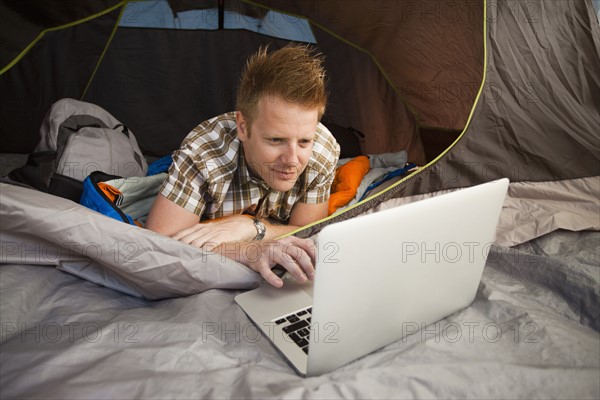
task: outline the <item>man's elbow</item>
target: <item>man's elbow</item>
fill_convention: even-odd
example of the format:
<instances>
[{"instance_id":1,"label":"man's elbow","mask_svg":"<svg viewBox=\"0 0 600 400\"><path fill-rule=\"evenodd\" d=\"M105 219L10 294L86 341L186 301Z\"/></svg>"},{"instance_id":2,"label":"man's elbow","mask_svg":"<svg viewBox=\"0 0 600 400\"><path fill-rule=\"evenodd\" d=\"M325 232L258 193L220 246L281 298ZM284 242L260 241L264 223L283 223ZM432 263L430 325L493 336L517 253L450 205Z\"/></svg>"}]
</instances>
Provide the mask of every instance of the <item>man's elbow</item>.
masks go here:
<instances>
[{"instance_id":1,"label":"man's elbow","mask_svg":"<svg viewBox=\"0 0 600 400\"><path fill-rule=\"evenodd\" d=\"M192 226L198 222L198 217L194 214L186 210L160 194L156 198L147 218L145 226L147 229L167 236L172 236L181 231Z\"/></svg>"}]
</instances>

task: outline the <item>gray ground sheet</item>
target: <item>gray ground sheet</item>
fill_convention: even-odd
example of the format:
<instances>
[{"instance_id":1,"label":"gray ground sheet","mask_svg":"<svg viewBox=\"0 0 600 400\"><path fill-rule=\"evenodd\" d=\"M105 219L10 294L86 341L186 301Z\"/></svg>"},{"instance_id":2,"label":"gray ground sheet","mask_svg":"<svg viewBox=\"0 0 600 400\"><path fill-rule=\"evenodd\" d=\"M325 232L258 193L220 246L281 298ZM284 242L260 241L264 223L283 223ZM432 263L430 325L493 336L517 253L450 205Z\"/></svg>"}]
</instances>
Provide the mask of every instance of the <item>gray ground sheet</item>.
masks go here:
<instances>
[{"instance_id":1,"label":"gray ground sheet","mask_svg":"<svg viewBox=\"0 0 600 400\"><path fill-rule=\"evenodd\" d=\"M0 351L0 398L7 398L311 398L598 398L600 394L600 339L599 332L600 232L578 232L558 231L515 247L492 246L475 301L467 308L326 375L310 378L299 378L232 300L239 290L212 289L188 296L162 300L146 300L100 286L49 266L13 263L0 265L1 346ZM413 332L420 326L407 320L406 333Z\"/></svg>"}]
</instances>

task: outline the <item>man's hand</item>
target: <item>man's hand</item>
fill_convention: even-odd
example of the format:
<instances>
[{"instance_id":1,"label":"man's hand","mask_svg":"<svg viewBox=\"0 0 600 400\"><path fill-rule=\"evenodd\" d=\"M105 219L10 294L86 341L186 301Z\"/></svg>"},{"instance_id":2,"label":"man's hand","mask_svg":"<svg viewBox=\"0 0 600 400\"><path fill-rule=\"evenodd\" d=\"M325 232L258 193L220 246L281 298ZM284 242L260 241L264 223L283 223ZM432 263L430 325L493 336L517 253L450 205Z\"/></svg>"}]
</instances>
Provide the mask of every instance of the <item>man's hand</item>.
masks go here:
<instances>
[{"instance_id":1,"label":"man's hand","mask_svg":"<svg viewBox=\"0 0 600 400\"><path fill-rule=\"evenodd\" d=\"M234 216L225 217L213 222L196 223L193 227L182 230L171 237L177 240L209 251L221 244L227 242L244 241L253 239L257 233L251 218L243 215L232 215Z\"/></svg>"},{"instance_id":2,"label":"man's hand","mask_svg":"<svg viewBox=\"0 0 600 400\"><path fill-rule=\"evenodd\" d=\"M309 239L302 239L292 236L270 241L225 243L212 250L243 264L260 274L267 282L276 287L282 287L283 281L271 271L272 267L278 264L285 268L298 282L303 283L309 280L313 280L315 272L314 267L316 260L316 247L313 241Z\"/></svg>"}]
</instances>

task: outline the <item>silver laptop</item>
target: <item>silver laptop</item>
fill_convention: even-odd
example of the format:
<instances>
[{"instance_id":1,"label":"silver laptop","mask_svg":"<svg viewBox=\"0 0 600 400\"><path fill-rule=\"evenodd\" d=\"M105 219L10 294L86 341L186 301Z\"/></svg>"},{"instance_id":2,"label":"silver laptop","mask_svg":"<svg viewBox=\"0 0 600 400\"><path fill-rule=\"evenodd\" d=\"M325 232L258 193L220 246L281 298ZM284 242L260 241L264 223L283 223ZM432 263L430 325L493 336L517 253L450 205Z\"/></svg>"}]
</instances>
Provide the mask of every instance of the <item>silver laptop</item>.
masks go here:
<instances>
[{"instance_id":1,"label":"silver laptop","mask_svg":"<svg viewBox=\"0 0 600 400\"><path fill-rule=\"evenodd\" d=\"M311 376L326 373L415 332L415 327L425 327L467 306L474 300L508 187L508 179L502 179L326 226L316 237L318 252L314 284L297 284L292 277L284 276L284 286L278 289L266 284L260 288L237 295L235 300L300 375Z\"/></svg>"}]
</instances>

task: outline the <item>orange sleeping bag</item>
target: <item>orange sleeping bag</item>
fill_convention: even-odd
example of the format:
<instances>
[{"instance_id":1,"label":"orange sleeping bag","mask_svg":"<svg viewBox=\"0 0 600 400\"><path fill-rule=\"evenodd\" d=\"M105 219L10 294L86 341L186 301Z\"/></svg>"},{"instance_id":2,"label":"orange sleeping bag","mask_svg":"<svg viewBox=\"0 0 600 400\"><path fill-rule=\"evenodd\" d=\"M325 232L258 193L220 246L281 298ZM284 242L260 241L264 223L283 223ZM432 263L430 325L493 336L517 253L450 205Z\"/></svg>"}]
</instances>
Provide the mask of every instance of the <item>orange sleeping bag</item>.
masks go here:
<instances>
[{"instance_id":1,"label":"orange sleeping bag","mask_svg":"<svg viewBox=\"0 0 600 400\"><path fill-rule=\"evenodd\" d=\"M363 178L368 172L370 168L369 158L365 156L359 156L354 158L336 170L336 174L331 189L328 213L330 215L350 202L356 195L357 190Z\"/></svg>"}]
</instances>

